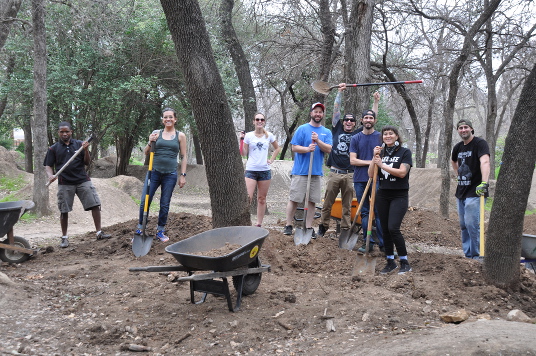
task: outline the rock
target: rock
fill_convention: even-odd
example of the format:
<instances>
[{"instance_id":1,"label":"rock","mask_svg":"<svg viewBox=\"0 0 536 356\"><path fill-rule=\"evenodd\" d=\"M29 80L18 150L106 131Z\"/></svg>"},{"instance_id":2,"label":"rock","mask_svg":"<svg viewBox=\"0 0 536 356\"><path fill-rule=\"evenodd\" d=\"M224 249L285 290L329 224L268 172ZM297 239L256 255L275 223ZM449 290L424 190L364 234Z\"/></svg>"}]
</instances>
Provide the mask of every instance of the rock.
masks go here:
<instances>
[{"instance_id":1,"label":"rock","mask_svg":"<svg viewBox=\"0 0 536 356\"><path fill-rule=\"evenodd\" d=\"M507 315L506 319L509 321L528 322L530 323L531 322L531 318L530 318L522 311L518 309L513 309L515 310L511 310Z\"/></svg>"},{"instance_id":2,"label":"rock","mask_svg":"<svg viewBox=\"0 0 536 356\"><path fill-rule=\"evenodd\" d=\"M479 320L491 320L491 316L488 314L479 314L475 317Z\"/></svg>"},{"instance_id":3,"label":"rock","mask_svg":"<svg viewBox=\"0 0 536 356\"><path fill-rule=\"evenodd\" d=\"M0 284L1 284L9 286L14 286L17 284L11 280L8 276L1 272L0 273Z\"/></svg>"},{"instance_id":4,"label":"rock","mask_svg":"<svg viewBox=\"0 0 536 356\"><path fill-rule=\"evenodd\" d=\"M440 318L443 322L450 323L460 323L468 319L469 318L469 314L466 310L462 309L454 312L445 313L441 315L440 314Z\"/></svg>"}]
</instances>

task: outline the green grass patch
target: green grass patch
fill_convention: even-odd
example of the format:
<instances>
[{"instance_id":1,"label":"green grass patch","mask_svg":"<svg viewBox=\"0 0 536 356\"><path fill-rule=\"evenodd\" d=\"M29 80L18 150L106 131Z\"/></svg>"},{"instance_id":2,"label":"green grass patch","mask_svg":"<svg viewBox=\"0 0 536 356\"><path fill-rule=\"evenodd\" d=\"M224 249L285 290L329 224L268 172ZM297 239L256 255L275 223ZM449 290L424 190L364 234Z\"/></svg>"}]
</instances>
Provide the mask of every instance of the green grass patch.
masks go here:
<instances>
[{"instance_id":1,"label":"green grass patch","mask_svg":"<svg viewBox=\"0 0 536 356\"><path fill-rule=\"evenodd\" d=\"M0 190L10 191L17 191L21 189L27 184L25 180L23 175L19 175L17 178L13 178L5 177L0 178Z\"/></svg>"}]
</instances>

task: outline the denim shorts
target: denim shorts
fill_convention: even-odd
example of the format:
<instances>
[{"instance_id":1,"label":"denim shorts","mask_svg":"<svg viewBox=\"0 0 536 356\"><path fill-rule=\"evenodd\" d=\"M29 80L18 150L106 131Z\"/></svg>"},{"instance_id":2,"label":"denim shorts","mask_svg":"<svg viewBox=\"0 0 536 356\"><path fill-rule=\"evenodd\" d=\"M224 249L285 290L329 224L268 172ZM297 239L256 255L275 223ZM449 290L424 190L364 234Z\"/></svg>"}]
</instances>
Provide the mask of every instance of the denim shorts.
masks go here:
<instances>
[{"instance_id":1,"label":"denim shorts","mask_svg":"<svg viewBox=\"0 0 536 356\"><path fill-rule=\"evenodd\" d=\"M258 181L271 180L271 170L263 171L254 171L246 170L245 173L245 177L248 178Z\"/></svg>"}]
</instances>

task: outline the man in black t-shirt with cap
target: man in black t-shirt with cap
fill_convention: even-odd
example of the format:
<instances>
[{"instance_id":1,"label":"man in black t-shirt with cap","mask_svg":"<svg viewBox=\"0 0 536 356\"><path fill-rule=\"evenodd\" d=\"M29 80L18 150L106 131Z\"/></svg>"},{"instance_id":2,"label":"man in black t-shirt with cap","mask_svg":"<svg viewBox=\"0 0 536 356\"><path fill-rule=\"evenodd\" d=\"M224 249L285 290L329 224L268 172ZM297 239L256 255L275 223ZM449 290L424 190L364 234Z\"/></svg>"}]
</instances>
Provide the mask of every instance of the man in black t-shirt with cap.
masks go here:
<instances>
[{"instance_id":1,"label":"man in black t-shirt with cap","mask_svg":"<svg viewBox=\"0 0 536 356\"><path fill-rule=\"evenodd\" d=\"M490 172L490 152L488 144L484 139L474 136L473 124L468 119L462 119L456 124L457 131L460 136L462 141L455 145L452 152L451 161L452 166L457 175L457 187L456 191L457 207L461 232L462 246L465 256L469 258L478 259L480 255L480 196L488 197L488 184Z\"/></svg>"}]
</instances>

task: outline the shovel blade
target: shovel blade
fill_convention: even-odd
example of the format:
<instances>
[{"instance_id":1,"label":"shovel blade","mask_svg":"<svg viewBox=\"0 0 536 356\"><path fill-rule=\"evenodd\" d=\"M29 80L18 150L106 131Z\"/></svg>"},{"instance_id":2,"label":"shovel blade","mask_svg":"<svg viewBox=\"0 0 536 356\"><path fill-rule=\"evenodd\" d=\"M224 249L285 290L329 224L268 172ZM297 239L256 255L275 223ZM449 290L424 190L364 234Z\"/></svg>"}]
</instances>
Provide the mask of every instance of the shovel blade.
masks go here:
<instances>
[{"instance_id":1,"label":"shovel blade","mask_svg":"<svg viewBox=\"0 0 536 356\"><path fill-rule=\"evenodd\" d=\"M350 251L354 249L354 248L357 243L359 237L358 233L353 232L351 231L353 230L350 229L346 230L342 230L339 236L339 248L350 250Z\"/></svg>"},{"instance_id":2,"label":"shovel blade","mask_svg":"<svg viewBox=\"0 0 536 356\"><path fill-rule=\"evenodd\" d=\"M372 274L372 276L375 272L376 263L377 258L369 256L368 255L357 255L357 260L352 273L352 277L359 275L363 275Z\"/></svg>"},{"instance_id":3,"label":"shovel blade","mask_svg":"<svg viewBox=\"0 0 536 356\"><path fill-rule=\"evenodd\" d=\"M312 238L313 229L311 228L303 229L305 228L296 228L294 235L294 241L295 245L299 245L302 244L306 245L309 244Z\"/></svg>"},{"instance_id":4,"label":"shovel blade","mask_svg":"<svg viewBox=\"0 0 536 356\"><path fill-rule=\"evenodd\" d=\"M136 257L139 257L147 255L151 248L152 243L153 239L151 236L146 236L145 234L141 235L139 235L135 234L134 237L132 245L132 249L133 253Z\"/></svg>"}]
</instances>

